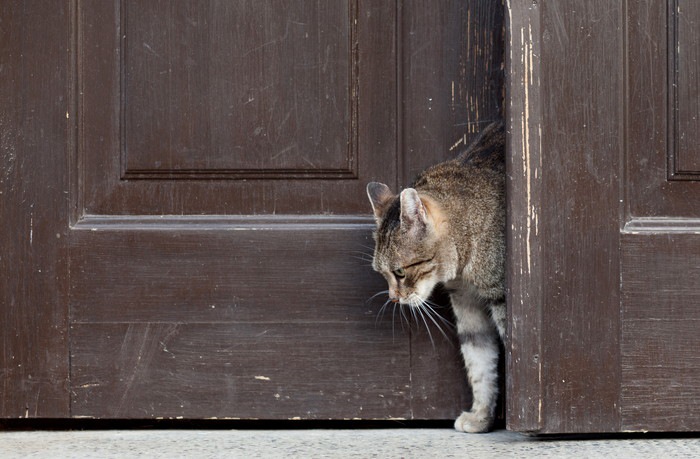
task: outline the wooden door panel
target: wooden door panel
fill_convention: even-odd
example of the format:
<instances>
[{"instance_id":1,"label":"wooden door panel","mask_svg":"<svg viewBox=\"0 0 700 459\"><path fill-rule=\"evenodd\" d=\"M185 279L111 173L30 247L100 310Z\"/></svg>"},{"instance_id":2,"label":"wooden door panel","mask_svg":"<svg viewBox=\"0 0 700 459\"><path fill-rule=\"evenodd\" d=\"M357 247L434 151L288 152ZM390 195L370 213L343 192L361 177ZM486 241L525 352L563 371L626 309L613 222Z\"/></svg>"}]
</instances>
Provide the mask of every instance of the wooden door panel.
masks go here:
<instances>
[{"instance_id":1,"label":"wooden door panel","mask_svg":"<svg viewBox=\"0 0 700 459\"><path fill-rule=\"evenodd\" d=\"M357 91L357 56L352 49L356 40L357 2L251 2L209 1L155 2L122 2L120 14L122 61L122 115L125 121L123 136L123 176L130 178L144 178L220 176L255 177L356 176L357 146L353 119L357 114L350 95Z\"/></svg>"},{"instance_id":2,"label":"wooden door panel","mask_svg":"<svg viewBox=\"0 0 700 459\"><path fill-rule=\"evenodd\" d=\"M396 7L388 4L366 5L360 18L358 1L325 3L299 2L134 2L79 2L76 45L79 132L76 159L78 220L84 215L205 214L366 214L364 184L374 179L396 184L396 133L395 29Z\"/></svg>"},{"instance_id":3,"label":"wooden door panel","mask_svg":"<svg viewBox=\"0 0 700 459\"><path fill-rule=\"evenodd\" d=\"M70 10L66 2L18 1L0 1L0 157L0 325L0 418L65 417L71 413L68 395L70 379L68 352L68 283L67 254L62 246L68 235L66 208L67 172L65 161L67 138L65 89L68 83L69 70L65 52Z\"/></svg>"},{"instance_id":4,"label":"wooden door panel","mask_svg":"<svg viewBox=\"0 0 700 459\"><path fill-rule=\"evenodd\" d=\"M678 431L696 431L700 426L697 420L700 413L700 388L697 383L700 366L697 350L700 346L700 292L697 285L700 280L700 236L684 234L659 234L642 237L624 236L623 241L623 298L622 351L622 381L621 400L622 428L627 430Z\"/></svg>"},{"instance_id":5,"label":"wooden door panel","mask_svg":"<svg viewBox=\"0 0 700 459\"><path fill-rule=\"evenodd\" d=\"M669 38L668 45L669 91L670 105L668 113L670 118L669 136L673 138L669 142L669 178L675 180L693 180L700 181L700 113L700 84L700 49L697 45L700 41L700 3L690 0L675 0L669 2L668 19L667 18Z\"/></svg>"},{"instance_id":6,"label":"wooden door panel","mask_svg":"<svg viewBox=\"0 0 700 459\"><path fill-rule=\"evenodd\" d=\"M277 321L283 319L290 322L348 320L364 322L369 316L373 335L376 304L365 303L373 293L385 289L382 279L370 270L366 246L371 245L371 223L336 225L290 223L283 225L276 219L266 225L237 229L226 224L195 227L192 222L182 225L186 229L173 230L169 224L148 230L144 223L129 229L95 225L73 232L72 245L71 322L158 322ZM384 338L391 342L390 334Z\"/></svg>"},{"instance_id":7,"label":"wooden door panel","mask_svg":"<svg viewBox=\"0 0 700 459\"><path fill-rule=\"evenodd\" d=\"M508 360L507 412L509 429L542 433L618 431L619 425L619 233L620 107L615 104L623 87L618 53L604 51L621 47L621 11L605 0L584 1L510 2L509 104L510 135L508 163L508 304L511 321L506 353Z\"/></svg>"},{"instance_id":8,"label":"wooden door panel","mask_svg":"<svg viewBox=\"0 0 700 459\"><path fill-rule=\"evenodd\" d=\"M455 340L431 340L427 333L400 326L392 313L376 318L382 302L366 303L373 294L385 288L383 280L368 265L373 225L364 188L368 181L381 180L398 190L422 167L448 158L499 113L501 55L496 44L502 11L490 2L440 2L331 2L121 2L77 2L74 35L77 126L72 160L71 303L72 414L85 417L288 418L452 418L470 403L464 374ZM474 79L466 78L461 61L475 62ZM467 100L467 87L481 89L478 100Z\"/></svg>"},{"instance_id":9,"label":"wooden door panel","mask_svg":"<svg viewBox=\"0 0 700 459\"><path fill-rule=\"evenodd\" d=\"M386 286L368 265L373 223L364 191L366 181L381 180L397 189L424 167L453 156L483 126L499 116L502 97L501 5L490 0L385 2L354 0L331 2L154 2L70 0L56 5L45 0L7 1L0 6L1 124L0 179L2 238L8 250L0 259L1 339L0 374L4 375L0 417L70 417L381 418L446 419L470 405L456 340L409 326L402 327L391 313L376 317L382 302L366 303L369 297Z\"/></svg>"},{"instance_id":10,"label":"wooden door panel","mask_svg":"<svg viewBox=\"0 0 700 459\"><path fill-rule=\"evenodd\" d=\"M697 41L700 36L693 24L700 19L700 8L696 2L656 0L629 4L627 13L628 43L629 130L626 160L626 212L630 220L681 218L700 218L700 211L693 197L700 194L700 162L696 163L700 150L696 141L700 125L698 114L700 106L697 95L698 87ZM633 226L639 222L631 221Z\"/></svg>"},{"instance_id":11,"label":"wooden door panel","mask_svg":"<svg viewBox=\"0 0 700 459\"><path fill-rule=\"evenodd\" d=\"M364 321L287 321L281 317L282 322L186 322L73 324L72 331L74 342L72 362L73 380L72 414L79 417L118 418L166 418L313 419L352 418L410 418L409 348L400 334L391 342L391 325L374 327L374 316ZM375 352L379 346L386 354Z\"/></svg>"},{"instance_id":12,"label":"wooden door panel","mask_svg":"<svg viewBox=\"0 0 700 459\"><path fill-rule=\"evenodd\" d=\"M512 316L510 346L509 424L512 429L544 432L699 431L697 381L700 377L700 362L692 354L698 345L697 330L700 323L700 272L697 261L700 254L700 183L696 168L698 112L697 86L700 9L696 2L681 0L651 0L628 2L567 1L525 5L511 1L511 145L515 150L509 165L510 312Z\"/></svg>"},{"instance_id":13,"label":"wooden door panel","mask_svg":"<svg viewBox=\"0 0 700 459\"><path fill-rule=\"evenodd\" d=\"M367 211L365 183L374 179L396 184L396 79L382 77L395 74L395 5L309 2L114 2L78 2L76 44L76 75L78 118L73 204L75 215L71 241L71 362L76 381L72 390L73 416L122 417L334 418L410 416L410 358L407 332L392 332L391 320L376 321L377 307L366 300L385 286L368 265L373 220ZM267 379L275 382L276 391L251 396ZM171 358L183 349L183 363Z\"/></svg>"},{"instance_id":14,"label":"wooden door panel","mask_svg":"<svg viewBox=\"0 0 700 459\"><path fill-rule=\"evenodd\" d=\"M622 428L633 430L698 430L698 391L695 382L700 374L700 363L687 351L698 347L696 331L700 325L700 271L697 266L700 249L700 172L698 134L700 105L697 82L700 8L697 2L674 0L635 2L628 4L629 56L628 148L626 152L628 185L626 191L627 205L622 240L621 280L622 284Z\"/></svg>"},{"instance_id":15,"label":"wooden door panel","mask_svg":"<svg viewBox=\"0 0 700 459\"><path fill-rule=\"evenodd\" d=\"M700 405L696 402L700 397L700 388L697 383L700 370L700 361L697 350L700 346L700 291L698 287L700 279L700 234L660 234L624 235L622 261L623 269L622 378L621 400L623 428L627 430L694 431L699 428Z\"/></svg>"}]
</instances>

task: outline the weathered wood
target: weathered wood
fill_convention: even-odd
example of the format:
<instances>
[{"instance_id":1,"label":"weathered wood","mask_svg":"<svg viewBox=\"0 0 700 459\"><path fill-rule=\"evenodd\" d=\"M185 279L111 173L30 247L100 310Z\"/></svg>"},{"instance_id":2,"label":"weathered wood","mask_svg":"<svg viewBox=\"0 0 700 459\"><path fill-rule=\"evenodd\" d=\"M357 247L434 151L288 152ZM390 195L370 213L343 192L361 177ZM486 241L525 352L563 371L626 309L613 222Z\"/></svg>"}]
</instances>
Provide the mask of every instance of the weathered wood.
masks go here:
<instances>
[{"instance_id":1,"label":"weathered wood","mask_svg":"<svg viewBox=\"0 0 700 459\"><path fill-rule=\"evenodd\" d=\"M700 366L696 351L699 345L697 331L700 324L700 290L700 268L697 263L700 252L700 228L696 223L680 220L668 221L674 225L662 227L656 219L645 224L627 225L623 240L622 263L623 306L622 347L622 368L623 382L621 399L623 429L630 431L697 431L700 427L697 421L700 408L696 402L700 396L697 383Z\"/></svg>"},{"instance_id":2,"label":"weathered wood","mask_svg":"<svg viewBox=\"0 0 700 459\"><path fill-rule=\"evenodd\" d=\"M306 227L279 228L274 220L269 228L231 230L213 227L206 231L189 229L163 230L123 229L116 225L96 230L88 229L73 232L71 244L71 323L138 322L209 323L286 321L291 323L341 321L360 321L365 327L368 316L373 329L376 314L383 301L365 303L371 295L385 288L383 279L370 269L365 247L371 245L371 224L348 225L324 230L322 224ZM392 342L391 325L384 332L386 341Z\"/></svg>"},{"instance_id":3,"label":"weathered wood","mask_svg":"<svg viewBox=\"0 0 700 459\"><path fill-rule=\"evenodd\" d=\"M628 120L625 157L625 207L622 246L622 398L622 427L626 430L692 431L700 429L697 381L700 377L700 363L692 351L698 347L697 331L700 318L700 273L697 262L700 251L700 177L695 159L698 155L697 138L697 58L698 34L693 25L700 22L700 11L695 2L650 0L628 4Z\"/></svg>"},{"instance_id":4,"label":"weathered wood","mask_svg":"<svg viewBox=\"0 0 700 459\"><path fill-rule=\"evenodd\" d=\"M623 67L621 26L622 6L603 1L565 2L509 2L509 64L513 70L506 91L513 96L509 119L512 152L509 169L510 222L510 285L511 327L508 419L510 428L545 433L618 431L620 427L619 400L620 381L619 316L619 160L621 152Z\"/></svg>"},{"instance_id":5,"label":"weathered wood","mask_svg":"<svg viewBox=\"0 0 700 459\"><path fill-rule=\"evenodd\" d=\"M695 85L697 33L690 25L700 21L700 10L691 2L652 0L636 2L570 2L510 3L510 66L513 71L507 87L512 95L511 144L517 153L509 164L511 227L510 307L512 312L509 414L510 428L546 433L639 430L697 430L698 393L694 382L700 377L700 365L690 350L698 347L697 333L700 274L695 263L700 252L700 209L697 205L700 188L693 159L698 152L692 141L698 104ZM540 302L527 311L526 294L538 293ZM527 158L536 153L540 168L532 176ZM539 358L539 367L529 359Z\"/></svg>"},{"instance_id":6,"label":"weathered wood","mask_svg":"<svg viewBox=\"0 0 700 459\"><path fill-rule=\"evenodd\" d=\"M671 179L691 180L700 181L700 151L697 147L700 143L700 106L697 102L700 98L700 89L697 83L700 76L700 51L696 44L700 42L700 3L690 0L677 0L668 2L668 29L669 37L668 47L670 54L668 64L670 77L667 85L670 108L669 113L671 126L669 132L675 139L669 146L669 174Z\"/></svg>"},{"instance_id":7,"label":"weathered wood","mask_svg":"<svg viewBox=\"0 0 700 459\"><path fill-rule=\"evenodd\" d=\"M397 3L351 0L335 10L315 2L296 2L284 7L255 2L263 30L226 9L235 6L186 3L68 2L46 17L46 2L5 2L0 10L2 21L2 161L2 239L7 251L1 258L3 417L110 417L381 418L451 418L469 403L460 357L453 345L436 336L436 350L425 334L376 317L380 304L365 301L383 287L383 280L368 267L371 220L364 190L366 181L383 180L396 189L422 168L451 156L500 110L499 6L490 1ZM283 8L285 20L278 23L269 8ZM246 68L220 57L238 55ZM235 36L236 23L251 32Z\"/></svg>"},{"instance_id":8,"label":"weathered wood","mask_svg":"<svg viewBox=\"0 0 700 459\"><path fill-rule=\"evenodd\" d=\"M410 398L409 349L402 338L393 341L386 327L373 327L373 316L363 321L289 322L255 322L169 323L122 323L78 324L73 326L73 416L103 418L151 418L326 419L373 419L410 418Z\"/></svg>"},{"instance_id":9,"label":"weathered wood","mask_svg":"<svg viewBox=\"0 0 700 459\"><path fill-rule=\"evenodd\" d=\"M79 136L75 176L80 184L76 198L78 213L95 214L362 214L366 212L365 184L370 180L395 181L396 148L395 5L389 2L371 3L352 0L330 8L324 3L299 1L284 5L258 1L239 11L232 5L209 6L209 2L149 2L141 6L124 2L81 2L78 15L77 70L80 97Z\"/></svg>"},{"instance_id":10,"label":"weathered wood","mask_svg":"<svg viewBox=\"0 0 700 459\"><path fill-rule=\"evenodd\" d=\"M623 300L622 355L622 428L626 430L679 431L697 431L700 427L700 405L696 402L700 397L700 388L697 383L700 372L700 359L697 352L700 342L698 332L700 325L700 267L697 262L700 257L700 229L686 228L686 232L645 234L641 232L625 234L623 238L622 267Z\"/></svg>"},{"instance_id":11,"label":"weathered wood","mask_svg":"<svg viewBox=\"0 0 700 459\"><path fill-rule=\"evenodd\" d=\"M358 20L356 2L341 1L316 3L293 1L280 5L273 2L153 2L122 3L120 11L121 26L125 29L121 44L123 72L122 115L125 123L123 135L123 176L130 178L275 178L355 175L358 161L356 132L352 122L357 115L357 100L350 99L357 92L356 55L351 52L354 40L364 45L364 37L357 37L354 25Z\"/></svg>"},{"instance_id":12,"label":"weathered wood","mask_svg":"<svg viewBox=\"0 0 700 459\"><path fill-rule=\"evenodd\" d=\"M67 2L51 3L49 16L47 1L3 1L0 8L0 135L0 303L0 418L64 417L69 415L67 313L67 261L63 243L67 237L66 216L67 167L65 163L68 103L66 95L68 58L65 49L70 14Z\"/></svg>"},{"instance_id":13,"label":"weathered wood","mask_svg":"<svg viewBox=\"0 0 700 459\"><path fill-rule=\"evenodd\" d=\"M700 195L700 175L694 175L691 156L697 153L697 145L692 139L698 132L693 126L697 121L697 98L690 99L691 91L697 91L697 81L689 70L698 63L693 60L692 50L697 49L695 38L697 34L686 34L689 21L700 20L700 8L685 8L680 16L674 11L673 1L648 0L629 3L627 25L629 38L627 42L629 99L627 104L628 118L625 186L625 223L633 218L698 218L696 197ZM682 173L679 167L688 169Z\"/></svg>"},{"instance_id":14,"label":"weathered wood","mask_svg":"<svg viewBox=\"0 0 700 459\"><path fill-rule=\"evenodd\" d=\"M507 158L507 212L508 216L507 235L507 277L508 339L506 345L506 421L509 429L522 432L539 431L543 426L542 413L542 311L544 300L545 267L543 257L543 242L540 237L539 219L543 210L541 201L543 193L541 180L542 158L540 127L542 123L540 84L540 18L536 11L531 11L532 5L511 1L506 4L508 9L506 67L506 86L509 96L506 108L509 139L509 154Z\"/></svg>"},{"instance_id":15,"label":"weathered wood","mask_svg":"<svg viewBox=\"0 0 700 459\"><path fill-rule=\"evenodd\" d=\"M189 4L154 3L140 9L105 3L80 4L77 46L81 120L75 165L74 223L71 241L71 316L76 346L72 355L76 374L87 381L76 383L75 415L103 417L175 416L208 417L213 410L231 417L289 418L452 418L469 403L462 364L453 344L437 340L434 350L426 335L405 330L389 312L375 324L380 301L367 305L367 298L386 287L369 265L371 219L352 215L369 213L364 188L368 180L382 180L397 189L408 180L407 173L453 156L454 132L464 142L498 114L501 99L500 6L491 2L408 3L349 1L339 9L300 2L292 3L281 22L267 18L269 3L255 4L265 28L245 36L252 53L243 52L235 31L247 23L228 10L191 9ZM177 403L194 385L193 379L159 351L148 367L134 377L128 365L112 370L106 358L124 337L131 323L133 339L169 324L187 330L190 338L204 344L208 333L220 337L207 354L205 344L198 348L206 364L201 377L213 380L192 397L216 399L182 411ZM244 366L260 361L279 366L277 375L287 375L286 389L297 396L292 404L268 403L251 397L259 380L232 387L220 384L226 374L215 351L227 339L270 324L285 337L264 342L247 357L243 353L230 356ZM295 347L311 352L325 345L339 360L328 362L320 375L309 360L270 355L271 349ZM338 395L351 381L332 382L329 373L354 372L366 384L351 402ZM149 398L144 393L121 409L122 384L130 378L162 408L139 408ZM439 145L427 144L413 130L414 123L427 123L443 132ZM372 341L363 359L351 355L354 342ZM108 330L114 341L91 350L90 343ZM181 375L149 389L154 373ZM339 329L337 337L311 333L316 327ZM320 391L331 395L304 409L303 404ZM284 131L284 136L262 138L274 124ZM126 358L134 360L142 347L125 346ZM383 394L382 381L392 381L393 395ZM87 380L93 371L101 376L99 388ZM234 146L247 145L244 154L230 156ZM223 50L231 51L231 62L220 62ZM270 78L270 93L259 93ZM274 154L294 144L282 157ZM198 71L186 67L194 59ZM315 39L309 49L306 34ZM365 364L373 370L362 375Z\"/></svg>"}]
</instances>

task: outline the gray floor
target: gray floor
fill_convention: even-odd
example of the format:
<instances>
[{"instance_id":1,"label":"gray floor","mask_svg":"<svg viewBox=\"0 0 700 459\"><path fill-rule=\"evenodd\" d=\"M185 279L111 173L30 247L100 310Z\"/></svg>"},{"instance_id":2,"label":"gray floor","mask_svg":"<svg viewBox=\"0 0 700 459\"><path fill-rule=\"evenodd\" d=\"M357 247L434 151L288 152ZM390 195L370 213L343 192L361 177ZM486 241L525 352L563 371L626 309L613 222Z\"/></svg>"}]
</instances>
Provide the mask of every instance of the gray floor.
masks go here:
<instances>
[{"instance_id":1,"label":"gray floor","mask_svg":"<svg viewBox=\"0 0 700 459\"><path fill-rule=\"evenodd\" d=\"M601 458L615 459L648 457L653 458L700 457L700 438L632 439L545 440L529 438L518 434L502 431L481 435L462 434L448 429L376 429L370 430L162 430L55 432L0 432L0 458L126 458L133 457L156 458L259 458L374 458L447 458L456 457L487 458L491 457L508 458L546 457Z\"/></svg>"}]
</instances>

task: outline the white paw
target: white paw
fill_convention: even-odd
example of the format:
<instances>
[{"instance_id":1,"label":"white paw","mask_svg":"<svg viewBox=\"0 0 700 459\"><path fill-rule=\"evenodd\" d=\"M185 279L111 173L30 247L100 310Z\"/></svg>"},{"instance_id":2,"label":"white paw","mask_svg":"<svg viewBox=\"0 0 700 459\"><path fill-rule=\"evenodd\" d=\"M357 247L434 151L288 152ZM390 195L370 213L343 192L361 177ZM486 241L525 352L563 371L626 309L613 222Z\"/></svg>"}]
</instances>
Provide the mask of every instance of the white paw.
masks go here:
<instances>
[{"instance_id":1,"label":"white paw","mask_svg":"<svg viewBox=\"0 0 700 459\"><path fill-rule=\"evenodd\" d=\"M489 431L494 419L486 414L482 414L471 412L467 412L465 411L457 418L454 424L454 428L459 432L476 433L483 433Z\"/></svg>"}]
</instances>

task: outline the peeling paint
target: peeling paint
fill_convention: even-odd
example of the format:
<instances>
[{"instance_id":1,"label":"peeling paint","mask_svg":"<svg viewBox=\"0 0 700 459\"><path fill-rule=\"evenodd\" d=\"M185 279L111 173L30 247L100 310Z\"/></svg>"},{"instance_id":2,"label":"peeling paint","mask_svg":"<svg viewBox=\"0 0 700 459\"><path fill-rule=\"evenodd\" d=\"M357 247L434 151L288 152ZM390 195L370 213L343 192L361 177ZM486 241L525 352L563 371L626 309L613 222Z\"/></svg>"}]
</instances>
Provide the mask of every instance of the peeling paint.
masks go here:
<instances>
[{"instance_id":1,"label":"peeling paint","mask_svg":"<svg viewBox=\"0 0 700 459\"><path fill-rule=\"evenodd\" d=\"M449 151L453 151L454 150L464 143L464 137L463 135L460 139L449 148Z\"/></svg>"}]
</instances>

